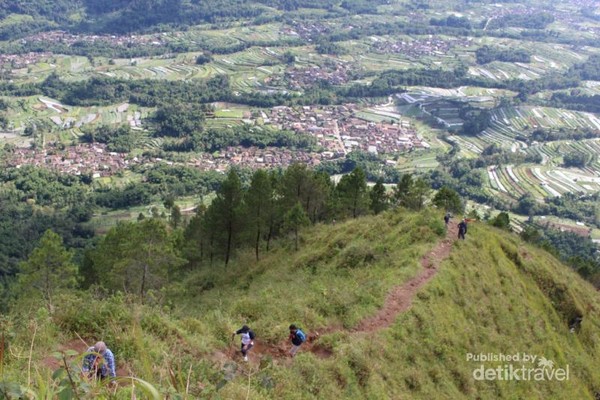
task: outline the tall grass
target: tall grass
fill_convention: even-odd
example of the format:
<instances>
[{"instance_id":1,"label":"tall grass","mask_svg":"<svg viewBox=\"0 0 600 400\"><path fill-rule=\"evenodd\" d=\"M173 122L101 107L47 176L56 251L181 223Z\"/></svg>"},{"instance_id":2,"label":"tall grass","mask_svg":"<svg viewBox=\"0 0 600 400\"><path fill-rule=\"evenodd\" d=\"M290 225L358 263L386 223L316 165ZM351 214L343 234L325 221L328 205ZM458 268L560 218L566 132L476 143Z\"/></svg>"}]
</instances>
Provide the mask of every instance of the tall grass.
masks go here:
<instances>
[{"instance_id":1,"label":"tall grass","mask_svg":"<svg viewBox=\"0 0 600 400\"><path fill-rule=\"evenodd\" d=\"M390 289L411 279L421 270L420 260L445 234L441 216L433 212L411 213L399 210L376 217L366 217L332 225L322 225L304 230L299 251L294 251L293 239L284 239L257 264L252 251L242 252L228 268L208 266L165 288L154 304L139 305L125 296L96 293L65 293L53 314L23 306L6 330L10 351L5 351L4 381L26 384L20 371L27 370L30 345L35 374L29 389L38 393L49 393L61 384L53 378L45 354L80 334L87 342L103 338L115 353L120 372L145 382L131 381L112 395L103 387L89 389L113 398L131 398L133 389L141 396L154 397L153 388L161 398L288 399L359 398L472 399L521 398L592 399L600 389L600 338L599 297L592 287L547 253L523 244L517 237L486 226L471 225L467 240L454 243L450 257L443 262L437 275L415 295L411 309L399 315L392 326L373 333L351 333L351 328L380 309ZM570 366L570 381L564 382L475 381L472 370L480 364L465 360L467 353L507 353L526 352L551 359L559 367ZM325 356L302 349L293 361L255 352L247 365L231 357L237 346L231 343L231 331L249 323L263 343L274 346L286 340L288 324L295 323L309 331L335 326L319 338L319 346L328 350ZM576 315L583 315L582 329L569 333L569 320ZM30 327L31 320L37 324L36 339Z\"/></svg>"}]
</instances>

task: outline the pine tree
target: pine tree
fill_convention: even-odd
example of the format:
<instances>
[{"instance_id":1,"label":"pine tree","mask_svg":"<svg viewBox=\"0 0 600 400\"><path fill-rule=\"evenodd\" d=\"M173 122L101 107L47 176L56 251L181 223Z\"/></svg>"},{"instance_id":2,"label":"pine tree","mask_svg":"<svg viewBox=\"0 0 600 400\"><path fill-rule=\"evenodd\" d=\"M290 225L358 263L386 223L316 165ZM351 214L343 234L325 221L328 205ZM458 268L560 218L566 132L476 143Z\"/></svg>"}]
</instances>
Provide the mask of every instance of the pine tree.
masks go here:
<instances>
[{"instance_id":1,"label":"pine tree","mask_svg":"<svg viewBox=\"0 0 600 400\"><path fill-rule=\"evenodd\" d=\"M330 201L329 200L334 188L334 186L329 175L323 171L318 172L313 172L310 181L310 185L308 189L308 194L310 197L310 206L307 210L308 216L314 224L318 221L326 219L330 210L328 209Z\"/></svg>"},{"instance_id":2,"label":"pine tree","mask_svg":"<svg viewBox=\"0 0 600 400\"><path fill-rule=\"evenodd\" d=\"M394 189L394 199L399 206L408 207L408 199L410 194L410 190L412 189L414 183L413 178L411 174L404 174L401 178Z\"/></svg>"},{"instance_id":3,"label":"pine tree","mask_svg":"<svg viewBox=\"0 0 600 400\"><path fill-rule=\"evenodd\" d=\"M197 207L195 215L190 220L185 229L183 234L184 240L183 250L184 256L188 261L191 267L202 263L205 253L207 237L208 237L206 230L206 207L202 204Z\"/></svg>"},{"instance_id":4,"label":"pine tree","mask_svg":"<svg viewBox=\"0 0 600 400\"><path fill-rule=\"evenodd\" d=\"M383 180L380 178L373 187L370 192L370 208L372 212L376 215L384 211L388 208L388 198L386 194L386 190L383 184Z\"/></svg>"},{"instance_id":5,"label":"pine tree","mask_svg":"<svg viewBox=\"0 0 600 400\"><path fill-rule=\"evenodd\" d=\"M119 224L108 232L93 253L94 261L94 268L106 287L113 289L123 289L128 292L138 293L143 304L147 290L161 288L168 277L169 272L185 264L185 260L179 257L176 251L174 242L170 236L164 222L158 219L147 219L137 223L128 222Z\"/></svg>"},{"instance_id":6,"label":"pine tree","mask_svg":"<svg viewBox=\"0 0 600 400\"><path fill-rule=\"evenodd\" d=\"M279 186L279 182L280 176L274 171L270 173L269 177L271 184L271 186L274 192L273 205L268 216L268 231L266 239L266 251L268 252L270 249L270 244L272 239L277 232L281 225L282 216L280 211L281 209L278 205L276 199L276 193L275 189Z\"/></svg>"},{"instance_id":7,"label":"pine tree","mask_svg":"<svg viewBox=\"0 0 600 400\"><path fill-rule=\"evenodd\" d=\"M296 203L300 202L303 207L310 205L310 199L307 195L307 191L309 184L311 171L307 169L306 165L302 164L291 164L285 171L280 181L280 184L278 188L281 206L286 212L295 206Z\"/></svg>"},{"instance_id":8,"label":"pine tree","mask_svg":"<svg viewBox=\"0 0 600 400\"><path fill-rule=\"evenodd\" d=\"M398 183L394 191L394 197L398 205L415 210L420 210L424 207L425 201L431 192L431 188L428 182L421 178L414 179L410 173L402 176L401 180Z\"/></svg>"},{"instance_id":9,"label":"pine tree","mask_svg":"<svg viewBox=\"0 0 600 400\"><path fill-rule=\"evenodd\" d=\"M414 181L411 189L409 190L408 207L414 210L420 210L425 206L425 202L431 191L431 187L427 181L421 178L419 178Z\"/></svg>"},{"instance_id":10,"label":"pine tree","mask_svg":"<svg viewBox=\"0 0 600 400\"><path fill-rule=\"evenodd\" d=\"M324 211L328 202L328 198L331 191L331 185L329 177L323 173L316 173L308 169L306 165L302 164L292 164L285 172L282 177L278 186L279 202L283 214L290 210L298 201L302 205L306 214L315 222Z\"/></svg>"},{"instance_id":11,"label":"pine tree","mask_svg":"<svg viewBox=\"0 0 600 400\"><path fill-rule=\"evenodd\" d=\"M464 206L458 193L452 189L444 185L435 195L432 201L434 205L443 210L454 213L462 213L464 209Z\"/></svg>"},{"instance_id":12,"label":"pine tree","mask_svg":"<svg viewBox=\"0 0 600 400\"><path fill-rule=\"evenodd\" d=\"M285 223L284 223L286 230L294 232L295 242L295 250L298 250L299 238L299 229L302 227L310 224L310 221L305 212L301 204L297 203L296 205L289 210L286 214L284 219Z\"/></svg>"},{"instance_id":13,"label":"pine tree","mask_svg":"<svg viewBox=\"0 0 600 400\"><path fill-rule=\"evenodd\" d=\"M176 229L178 228L182 221L182 215L180 207L178 205L174 205L171 209L171 214L170 223L173 228Z\"/></svg>"},{"instance_id":14,"label":"pine tree","mask_svg":"<svg viewBox=\"0 0 600 400\"><path fill-rule=\"evenodd\" d=\"M343 176L336 187L338 195L339 206L343 216L349 215L355 218L360 215L365 214L368 209L369 199L365 173L360 167L356 167L351 173Z\"/></svg>"},{"instance_id":15,"label":"pine tree","mask_svg":"<svg viewBox=\"0 0 600 400\"><path fill-rule=\"evenodd\" d=\"M64 288L70 288L75 286L78 281L78 270L76 265L72 261L73 254L64 247L62 242L62 238L51 230L47 230L41 238L38 247L35 248L28 259L20 264L19 282L23 291L27 292L28 290L33 289L39 292L47 303L50 308L52 307L52 299L57 290Z\"/></svg>"},{"instance_id":16,"label":"pine tree","mask_svg":"<svg viewBox=\"0 0 600 400\"><path fill-rule=\"evenodd\" d=\"M214 209L212 214L214 217L211 222L215 226L211 226L220 237L224 250L225 257L224 261L227 266L234 248L237 234L242 230L242 225L241 210L243 195L239 176L235 170L231 169L218 192L216 197L210 207Z\"/></svg>"},{"instance_id":17,"label":"pine tree","mask_svg":"<svg viewBox=\"0 0 600 400\"><path fill-rule=\"evenodd\" d=\"M267 172L263 170L257 170L253 175L250 186L245 196L245 214L249 229L252 235L256 259L258 262L260 255L260 242L262 238L268 231L270 218L273 212L274 204L274 194L271 179Z\"/></svg>"}]
</instances>

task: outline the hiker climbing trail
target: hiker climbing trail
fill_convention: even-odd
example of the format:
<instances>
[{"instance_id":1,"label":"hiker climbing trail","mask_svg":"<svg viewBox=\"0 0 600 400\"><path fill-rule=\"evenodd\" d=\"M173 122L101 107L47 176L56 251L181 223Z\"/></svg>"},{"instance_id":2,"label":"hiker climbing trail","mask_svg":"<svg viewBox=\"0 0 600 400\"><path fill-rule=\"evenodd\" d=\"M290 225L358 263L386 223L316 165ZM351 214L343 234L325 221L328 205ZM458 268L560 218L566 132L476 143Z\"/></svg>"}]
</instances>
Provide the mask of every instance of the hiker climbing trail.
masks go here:
<instances>
[{"instance_id":1,"label":"hiker climbing trail","mask_svg":"<svg viewBox=\"0 0 600 400\"><path fill-rule=\"evenodd\" d=\"M321 344L319 340L319 335L341 332L352 334L375 332L390 326L396 319L399 314L409 309L413 298L421 288L435 276L441 262L450 255L452 243L456 240L458 229L456 224L450 224L445 237L436 244L420 261L422 268L415 277L404 283L391 289L382 307L376 314L364 319L353 329L347 329L340 325L330 325L311 332L307 332L307 339L299 352L310 352L318 358L327 358L333 355L332 350ZM270 356L274 359L283 359L290 358L291 343L288 339L277 343L266 343L258 336L254 341L254 347L248 354L249 361L256 363L266 356ZM238 345L232 339L228 351L218 351L212 354L212 360L220 364L237 357L241 360L243 356L239 355ZM75 349L79 352L85 351L85 343L81 339L68 344L66 349ZM44 363L55 368L59 368L59 361L49 357ZM127 376L126 371L117 371L117 376Z\"/></svg>"},{"instance_id":2,"label":"hiker climbing trail","mask_svg":"<svg viewBox=\"0 0 600 400\"><path fill-rule=\"evenodd\" d=\"M375 332L390 326L395 320L399 314L409 309L413 298L421 288L429 282L436 274L442 261L448 257L451 251L452 243L456 240L458 229L457 224L449 224L445 238L438 242L433 249L423 256L421 260L422 270L413 278L401 285L394 287L388 295L383 306L375 315L365 318L354 328L347 332L354 333ZM304 352L308 351L320 358L326 358L332 355L332 351L318 344L318 335L344 331L342 326L327 326L310 335L302 350ZM257 356L267 354L274 358L284 358L289 356L290 345L287 340L276 344L269 344L257 339L254 351Z\"/></svg>"}]
</instances>

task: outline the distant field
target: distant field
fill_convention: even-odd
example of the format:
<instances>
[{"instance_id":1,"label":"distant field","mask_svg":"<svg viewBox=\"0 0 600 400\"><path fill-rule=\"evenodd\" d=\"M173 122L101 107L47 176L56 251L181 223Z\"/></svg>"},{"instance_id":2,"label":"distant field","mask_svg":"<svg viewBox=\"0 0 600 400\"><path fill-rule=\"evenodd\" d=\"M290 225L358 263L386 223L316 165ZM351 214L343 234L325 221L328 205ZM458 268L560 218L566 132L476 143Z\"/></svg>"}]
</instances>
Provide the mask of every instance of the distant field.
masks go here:
<instances>
[{"instance_id":1,"label":"distant field","mask_svg":"<svg viewBox=\"0 0 600 400\"><path fill-rule=\"evenodd\" d=\"M594 193L600 191L600 178L595 167L585 169L550 167L525 165L515 166L508 165L496 167L488 167L487 179L491 192L517 199L527 192L539 198L560 196L565 193Z\"/></svg>"},{"instance_id":2,"label":"distant field","mask_svg":"<svg viewBox=\"0 0 600 400\"><path fill-rule=\"evenodd\" d=\"M169 219L170 212L166 209L162 203L156 203L148 205L136 207L132 207L125 210L111 211L101 211L94 215L89 223L92 228L98 233L105 233L112 227L114 227L117 223L137 220L140 214L147 218L152 218L152 209L155 207L159 215L164 214L166 219ZM199 197L193 197L189 196L176 199L178 200L174 203L181 208L180 209L184 218L190 218L193 214L200 201ZM204 197L204 203L208 205L214 196L212 193Z\"/></svg>"},{"instance_id":3,"label":"distant field","mask_svg":"<svg viewBox=\"0 0 600 400\"><path fill-rule=\"evenodd\" d=\"M226 74L230 77L234 88L240 90L247 90L261 87L269 76L283 72L283 65L276 65L279 61L278 56L284 52L280 50L254 47L238 53L215 56L213 62L202 65L197 65L194 60L198 53L186 53L173 58L164 58L158 57L152 58L118 59L109 64L108 60L103 58L96 59L93 66L86 57L68 56L55 56L31 65L27 69L15 70L14 77L21 82L38 82L44 79L53 72L59 73L62 79L69 80L80 80L85 79L94 74L122 79L158 79L171 80L204 79L217 75Z\"/></svg>"},{"instance_id":4,"label":"distant field","mask_svg":"<svg viewBox=\"0 0 600 400\"><path fill-rule=\"evenodd\" d=\"M15 14L10 14L5 17L1 19L0 20L0 28L16 25L27 22L31 22L35 20L34 19L33 17L29 15Z\"/></svg>"},{"instance_id":5,"label":"distant field","mask_svg":"<svg viewBox=\"0 0 600 400\"><path fill-rule=\"evenodd\" d=\"M139 131L143 131L143 120L148 118L153 109L122 103L109 106L79 107L65 106L56 100L41 96L30 96L16 99L13 107L9 109L8 114L14 132L0 136L0 143L13 143L22 147L28 145L32 139L21 136L26 126L35 126L44 131L46 141L53 140L58 140L63 143L69 144L81 135L81 129L89 126L108 125L118 125L125 124ZM154 147L153 139L145 139L141 146Z\"/></svg>"}]
</instances>

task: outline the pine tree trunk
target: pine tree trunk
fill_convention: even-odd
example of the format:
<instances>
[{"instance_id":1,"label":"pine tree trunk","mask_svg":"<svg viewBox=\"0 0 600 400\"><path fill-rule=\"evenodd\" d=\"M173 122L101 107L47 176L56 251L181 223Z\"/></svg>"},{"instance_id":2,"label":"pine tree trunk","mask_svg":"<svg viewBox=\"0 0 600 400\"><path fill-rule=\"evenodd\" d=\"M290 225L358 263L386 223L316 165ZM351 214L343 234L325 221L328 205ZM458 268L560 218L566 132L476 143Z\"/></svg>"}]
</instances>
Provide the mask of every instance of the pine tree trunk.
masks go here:
<instances>
[{"instance_id":1,"label":"pine tree trunk","mask_svg":"<svg viewBox=\"0 0 600 400\"><path fill-rule=\"evenodd\" d=\"M146 278L147 274L148 266L149 265L145 264L143 270L142 278L140 296L141 294L141 303L144 304L144 295L146 282Z\"/></svg>"},{"instance_id":2,"label":"pine tree trunk","mask_svg":"<svg viewBox=\"0 0 600 400\"><path fill-rule=\"evenodd\" d=\"M227 266L230 258L231 247L232 237L232 227L230 222L228 232L228 237L226 250L225 261L225 266Z\"/></svg>"},{"instance_id":3,"label":"pine tree trunk","mask_svg":"<svg viewBox=\"0 0 600 400\"><path fill-rule=\"evenodd\" d=\"M269 231L267 236L266 251L269 252L270 248L270 242L272 237L273 231L273 224L271 223L269 227Z\"/></svg>"},{"instance_id":4,"label":"pine tree trunk","mask_svg":"<svg viewBox=\"0 0 600 400\"><path fill-rule=\"evenodd\" d=\"M200 264L202 264L204 255L204 248L203 243L204 245L204 240L201 240L200 243Z\"/></svg>"},{"instance_id":5,"label":"pine tree trunk","mask_svg":"<svg viewBox=\"0 0 600 400\"><path fill-rule=\"evenodd\" d=\"M257 232L255 246L256 261L259 261L259 248L261 231L260 230L260 226L257 230Z\"/></svg>"},{"instance_id":6,"label":"pine tree trunk","mask_svg":"<svg viewBox=\"0 0 600 400\"><path fill-rule=\"evenodd\" d=\"M297 228L293 231L295 231L295 250L298 251L298 230Z\"/></svg>"}]
</instances>

